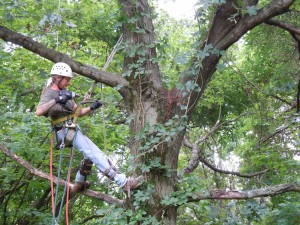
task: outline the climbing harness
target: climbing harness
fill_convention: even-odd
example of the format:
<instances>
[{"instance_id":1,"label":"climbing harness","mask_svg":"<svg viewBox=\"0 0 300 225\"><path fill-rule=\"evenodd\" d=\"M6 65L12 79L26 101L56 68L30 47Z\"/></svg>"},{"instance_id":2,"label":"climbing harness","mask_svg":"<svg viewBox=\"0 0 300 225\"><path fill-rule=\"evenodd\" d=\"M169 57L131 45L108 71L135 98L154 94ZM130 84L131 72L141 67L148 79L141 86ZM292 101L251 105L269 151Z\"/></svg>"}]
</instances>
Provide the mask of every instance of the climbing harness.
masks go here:
<instances>
[{"instance_id":1,"label":"climbing harness","mask_svg":"<svg viewBox=\"0 0 300 225\"><path fill-rule=\"evenodd\" d=\"M78 117L79 114L82 108L82 104L81 104L77 106L74 113L64 117L59 118L53 121L51 121L51 124L53 128L56 133L56 137L58 141L59 132L63 132L63 137L59 146L57 146L57 148L62 149L66 147L70 147L73 141L76 131L76 125Z\"/></svg>"}]
</instances>

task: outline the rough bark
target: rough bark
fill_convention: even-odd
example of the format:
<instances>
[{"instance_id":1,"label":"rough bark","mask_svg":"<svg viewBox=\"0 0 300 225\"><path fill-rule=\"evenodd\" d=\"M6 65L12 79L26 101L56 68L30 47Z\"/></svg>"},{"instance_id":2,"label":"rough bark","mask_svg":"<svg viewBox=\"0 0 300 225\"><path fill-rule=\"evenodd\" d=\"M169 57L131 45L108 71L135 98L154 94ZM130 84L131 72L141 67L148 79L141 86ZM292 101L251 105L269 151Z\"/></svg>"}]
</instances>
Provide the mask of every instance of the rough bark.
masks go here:
<instances>
[{"instance_id":1,"label":"rough bark","mask_svg":"<svg viewBox=\"0 0 300 225\"><path fill-rule=\"evenodd\" d=\"M145 126L149 126L150 128L145 135L154 136L153 127L158 124L163 124L166 120L166 107L169 107L169 119L175 113L174 109L169 105L169 94L162 85L159 68L157 63L152 61L156 56L156 52L154 40L154 28L152 23L150 7L147 0L130 1L128 0L118 0L121 6L125 15L129 18L133 17L138 18L134 24L125 22L123 25L124 40L127 47L127 52L124 57L124 72L128 74L127 79L133 90L125 100L129 110L128 112L134 119L130 125L131 135L130 146L131 152L136 158L136 163L144 163L145 159L150 160L160 157L160 163L162 167L168 167L176 172L179 151L181 145L180 141L167 144L163 142L157 145L155 149L147 149L143 151L138 150L139 147L145 144L143 140L135 140L136 133L141 132ZM163 196L169 196L175 189L175 181L176 173L173 174L169 177L161 175L167 171L150 169L152 170L146 174L148 182L154 183L155 188L155 192L146 206L148 214L156 217L159 221L163 220L167 224L175 224L177 215L175 206L164 209L160 203ZM136 69L134 65L139 65Z\"/></svg>"}]
</instances>

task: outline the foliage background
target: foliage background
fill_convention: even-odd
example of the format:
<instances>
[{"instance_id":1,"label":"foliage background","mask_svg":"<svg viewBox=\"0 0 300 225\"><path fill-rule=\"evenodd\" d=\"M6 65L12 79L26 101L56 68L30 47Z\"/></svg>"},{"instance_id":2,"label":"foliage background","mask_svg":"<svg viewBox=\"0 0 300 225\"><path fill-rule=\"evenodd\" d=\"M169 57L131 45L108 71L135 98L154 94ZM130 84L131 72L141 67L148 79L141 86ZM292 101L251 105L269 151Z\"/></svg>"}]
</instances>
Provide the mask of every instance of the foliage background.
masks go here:
<instances>
[{"instance_id":1,"label":"foliage background","mask_svg":"<svg viewBox=\"0 0 300 225\"><path fill-rule=\"evenodd\" d=\"M227 123L204 142L200 146L203 155L212 164L220 168L248 173L269 169L268 173L249 179L214 172L203 165L192 175L185 177L183 184L173 198L166 200L165 204L181 204L185 202L189 192L196 190L229 189L247 190L288 182L299 183L299 117L290 108L296 96L299 76L299 54L296 43L289 33L280 29L263 24L249 32L226 52L219 64L218 69L207 89L188 128L188 138L194 142L206 133L219 120L223 122L234 119L233 123ZM103 66L109 53L121 34L120 28L123 19L116 1L71 1L51 2L44 0L9 1L3 0L1 4L0 20L2 25L19 32L28 34L45 45L67 54L79 61L99 68ZM0 51L0 139L5 146L40 170L49 172L49 145L50 131L48 118L37 118L34 113L41 91L48 76L52 63L19 47L0 42L1 46ZM300 224L299 195L289 193L280 196L244 201L201 201L197 203L188 203L180 206L178 224L226 224ZM0 219L5 224L24 224L26 220L30 224L49 224L51 220L49 189L48 182L32 175L7 157L0 153L1 172L0 177ZM167 13L156 10L154 15L156 30L158 59L165 85L170 89L175 86L182 71L190 69L189 61L200 33L206 34L207 24L197 25L196 21L184 20L178 21L168 17ZM103 150L109 155L119 160L118 165L125 172L130 171L127 142L130 133L126 124L114 124L120 120L130 120L123 109L120 97L115 90L104 86L96 89L95 98L102 99L102 93L105 97L104 122L101 110L89 117L80 120L81 129ZM126 224L126 216L133 216L137 219L143 215L131 215L131 213L99 201L80 196L73 201L69 216L74 224ZM108 189L104 183L99 182L98 172L94 170L89 179L93 182L92 189L123 197L116 187ZM78 75L72 84L72 90L83 96L93 82ZM112 72L121 73L123 63L121 50L107 69ZM189 157L189 150L183 145L179 164L183 168ZM287 19L293 25L300 27L299 13L292 13ZM73 179L82 157L77 151L73 164ZM64 153L63 175L67 168L69 151ZM199 17L198 21L211 18L211 10ZM55 161L59 160L59 153L55 152Z\"/></svg>"}]
</instances>

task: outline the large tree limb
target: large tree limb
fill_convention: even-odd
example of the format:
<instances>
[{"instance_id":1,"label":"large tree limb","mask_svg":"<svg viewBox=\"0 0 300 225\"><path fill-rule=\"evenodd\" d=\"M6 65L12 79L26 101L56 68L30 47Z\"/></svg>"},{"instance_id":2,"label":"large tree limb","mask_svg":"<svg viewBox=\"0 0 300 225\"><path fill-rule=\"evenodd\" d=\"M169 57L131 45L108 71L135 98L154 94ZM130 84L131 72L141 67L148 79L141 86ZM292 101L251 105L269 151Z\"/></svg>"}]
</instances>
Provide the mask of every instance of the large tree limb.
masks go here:
<instances>
[{"instance_id":1,"label":"large tree limb","mask_svg":"<svg viewBox=\"0 0 300 225\"><path fill-rule=\"evenodd\" d=\"M51 179L50 175L39 170L35 168L29 163L7 149L4 145L0 144L0 150L6 155L23 167L24 167L32 174L48 180L51 181ZM80 192L80 194L98 199L106 202L110 204L114 204L123 205L123 201L119 199L117 199L109 195L103 193L90 190L85 190L87 191ZM54 176L53 177L53 182L61 186L65 186L65 181ZM71 190L74 188L74 184L70 183L72 184L69 185Z\"/></svg>"},{"instance_id":2,"label":"large tree limb","mask_svg":"<svg viewBox=\"0 0 300 225\"><path fill-rule=\"evenodd\" d=\"M236 11L232 1L231 0L220 6L215 16L210 30L208 35L207 42L198 50L202 53L207 45L211 45L215 50L222 51L227 50L230 46L238 41L242 36L255 27L275 16L280 15L288 11L288 8L292 5L295 0L274 0L268 5L258 10L256 15L246 15L242 17L239 14L235 19L231 18ZM216 70L216 66L222 54L213 54L208 51L203 52L208 55L204 59L194 58L195 63L201 65L201 68L198 73L196 81L202 91L198 92L192 92L189 97L189 116L191 115L197 103L203 94L213 74ZM193 80L196 78L187 75L182 77L181 82L185 83L189 80ZM255 4L254 0L253 4Z\"/></svg>"},{"instance_id":3,"label":"large tree limb","mask_svg":"<svg viewBox=\"0 0 300 225\"><path fill-rule=\"evenodd\" d=\"M269 25L276 26L289 32L293 38L296 41L298 53L299 60L300 58L300 29L299 29L295 26L284 22L273 19L271 19L265 22L265 23Z\"/></svg>"},{"instance_id":4,"label":"large tree limb","mask_svg":"<svg viewBox=\"0 0 300 225\"><path fill-rule=\"evenodd\" d=\"M209 192L196 192L192 194L194 196L189 198L188 202L193 202L206 199L249 199L263 197L274 196L282 194L288 192L300 192L300 185L298 184L286 183L268 187L246 191L229 191L217 190L213 190Z\"/></svg>"},{"instance_id":5,"label":"large tree limb","mask_svg":"<svg viewBox=\"0 0 300 225\"><path fill-rule=\"evenodd\" d=\"M290 32L296 35L299 35L300 37L300 30L295 26L291 24L288 24L288 23L273 19L270 19L265 22L265 23L269 25L276 26L280 28Z\"/></svg>"},{"instance_id":6,"label":"large tree limb","mask_svg":"<svg viewBox=\"0 0 300 225\"><path fill-rule=\"evenodd\" d=\"M89 66L73 60L68 56L52 49L48 48L45 46L29 37L28 37L2 26L0 26L0 38L6 42L10 42L17 45L21 46L26 49L41 56L42 57L49 60L53 62L58 62L60 61L69 64L73 71L84 76L107 85L113 87L120 85L127 87L129 83L123 78L119 75L100 70L94 67Z\"/></svg>"},{"instance_id":7,"label":"large tree limb","mask_svg":"<svg viewBox=\"0 0 300 225\"><path fill-rule=\"evenodd\" d=\"M215 48L219 50L225 50L242 37L245 33L253 28L258 25L268 20L273 17L281 14L285 11L287 11L289 7L293 4L295 0L277 0L272 2L268 5L258 11L256 15L250 16L246 16L239 20L237 24L228 35L227 35L215 45Z\"/></svg>"}]
</instances>

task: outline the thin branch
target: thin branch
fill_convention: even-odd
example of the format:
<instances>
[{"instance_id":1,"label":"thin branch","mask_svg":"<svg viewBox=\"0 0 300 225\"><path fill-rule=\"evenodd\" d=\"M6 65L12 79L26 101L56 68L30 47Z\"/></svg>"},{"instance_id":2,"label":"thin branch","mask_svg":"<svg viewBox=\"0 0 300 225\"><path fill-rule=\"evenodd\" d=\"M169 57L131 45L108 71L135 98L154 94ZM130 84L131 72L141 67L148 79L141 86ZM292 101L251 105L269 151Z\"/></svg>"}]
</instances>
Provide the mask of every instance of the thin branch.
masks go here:
<instances>
[{"instance_id":1,"label":"thin branch","mask_svg":"<svg viewBox=\"0 0 300 225\"><path fill-rule=\"evenodd\" d=\"M24 167L32 174L48 180L50 181L51 179L50 175L31 166L31 164L21 158L12 152L7 149L4 145L0 144L0 150L6 155L23 167ZM90 190L86 190L82 192L80 192L80 194L102 200L110 204L114 204L123 205L123 201L119 199L117 199L109 195L103 193ZM54 176L53 177L53 182L61 186L65 186L66 182L65 181ZM70 183L69 185L71 190L74 189L74 184Z\"/></svg>"},{"instance_id":2,"label":"thin branch","mask_svg":"<svg viewBox=\"0 0 300 225\"><path fill-rule=\"evenodd\" d=\"M283 184L267 187L261 189L257 189L246 191L229 191L217 190L213 190L209 192L198 192L192 193L192 197L190 197L188 201L191 202L195 202L206 199L216 199L220 200L225 199L250 199L262 197L266 197L279 195L288 192L300 192L300 186L299 184L295 184L287 183L288 184Z\"/></svg>"},{"instance_id":3,"label":"thin branch","mask_svg":"<svg viewBox=\"0 0 300 225\"><path fill-rule=\"evenodd\" d=\"M216 172L224 174L228 174L246 178L251 178L265 173L269 171L269 169L266 169L262 171L254 173L248 174L243 174L239 172L229 171L220 169L216 167L211 164L205 159L203 157L199 156L200 152L200 150L198 146L194 144L191 144L185 137L184 141L185 145L193 150L191 155L192 155L188 165L183 171L184 174L188 174L192 172L198 166L199 162L201 162L212 170ZM195 156L196 154L196 158Z\"/></svg>"},{"instance_id":4,"label":"thin branch","mask_svg":"<svg viewBox=\"0 0 300 225\"><path fill-rule=\"evenodd\" d=\"M41 207L45 205L46 200L51 190L50 186L48 189L44 190L44 194L38 199L36 201L33 206L34 208L38 210L42 208Z\"/></svg>"},{"instance_id":5,"label":"thin branch","mask_svg":"<svg viewBox=\"0 0 300 225\"><path fill-rule=\"evenodd\" d=\"M115 125L119 125L124 124L126 123L126 119L121 119L113 121L114 126Z\"/></svg>"},{"instance_id":6,"label":"thin branch","mask_svg":"<svg viewBox=\"0 0 300 225\"><path fill-rule=\"evenodd\" d=\"M198 146L198 144L203 142L222 126L227 124L230 123L234 122L240 118L246 115L247 114L242 114L238 116L238 117L231 120L223 121L225 122L220 123L219 119L214 126L208 133L195 142L195 144L197 144Z\"/></svg>"},{"instance_id":7,"label":"thin branch","mask_svg":"<svg viewBox=\"0 0 300 225\"><path fill-rule=\"evenodd\" d=\"M20 96L24 96L32 93L41 92L42 90L43 89L39 89L32 87L29 89L24 90L18 95Z\"/></svg>"},{"instance_id":8,"label":"thin branch","mask_svg":"<svg viewBox=\"0 0 300 225\"><path fill-rule=\"evenodd\" d=\"M216 131L221 127L226 124L233 122L245 115L246 114L242 114L236 118L220 123L220 120L218 119L214 126L202 137L194 143L192 144L185 136L184 139L184 144L192 150L191 153L191 155L187 166L182 170L182 174L188 174L195 170L201 160L199 156L200 154L200 150L198 146L198 145L206 140Z\"/></svg>"},{"instance_id":9,"label":"thin branch","mask_svg":"<svg viewBox=\"0 0 300 225\"><path fill-rule=\"evenodd\" d=\"M89 217L84 219L80 224L85 224L89 221L93 219L99 218L103 218L105 216L101 215L93 215Z\"/></svg>"},{"instance_id":10,"label":"thin branch","mask_svg":"<svg viewBox=\"0 0 300 225\"><path fill-rule=\"evenodd\" d=\"M196 144L191 144L187 138L185 136L184 139L184 144L191 149L191 155L188 163L186 167L182 170L181 174L189 174L195 170L198 167L199 163L199 159L198 155L200 154L200 150L197 146ZM180 175L179 176L180 178Z\"/></svg>"},{"instance_id":11,"label":"thin branch","mask_svg":"<svg viewBox=\"0 0 300 225\"><path fill-rule=\"evenodd\" d=\"M297 46L296 45L298 52L298 57L300 61L300 40L299 36L295 35L296 34L291 33L291 35L296 42Z\"/></svg>"},{"instance_id":12,"label":"thin branch","mask_svg":"<svg viewBox=\"0 0 300 225\"><path fill-rule=\"evenodd\" d=\"M259 86L249 80L246 76L247 75L245 75L237 69L233 67L230 64L229 66L233 71L241 76L250 84L256 89L260 92L267 96L268 96L272 97L280 101L289 105L290 106L294 105L293 104L292 102L289 102L274 94L268 94L263 91Z\"/></svg>"},{"instance_id":13,"label":"thin branch","mask_svg":"<svg viewBox=\"0 0 300 225\"><path fill-rule=\"evenodd\" d=\"M212 170L216 172L224 174L228 174L237 176L247 178L251 178L257 176L258 176L265 173L269 171L269 169L266 169L262 171L249 174L242 174L239 172L229 171L220 169L214 166L208 162L208 161L201 157L199 157L199 161L201 162Z\"/></svg>"},{"instance_id":14,"label":"thin branch","mask_svg":"<svg viewBox=\"0 0 300 225\"><path fill-rule=\"evenodd\" d=\"M279 133L283 132L290 127L290 125L294 124L297 122L293 122L287 125L276 128L276 131L274 133L270 134L267 136L260 139L257 145L259 148L261 144L269 140L278 134L281 134ZM296 129L300 127L300 126L297 126L295 127Z\"/></svg>"}]
</instances>

